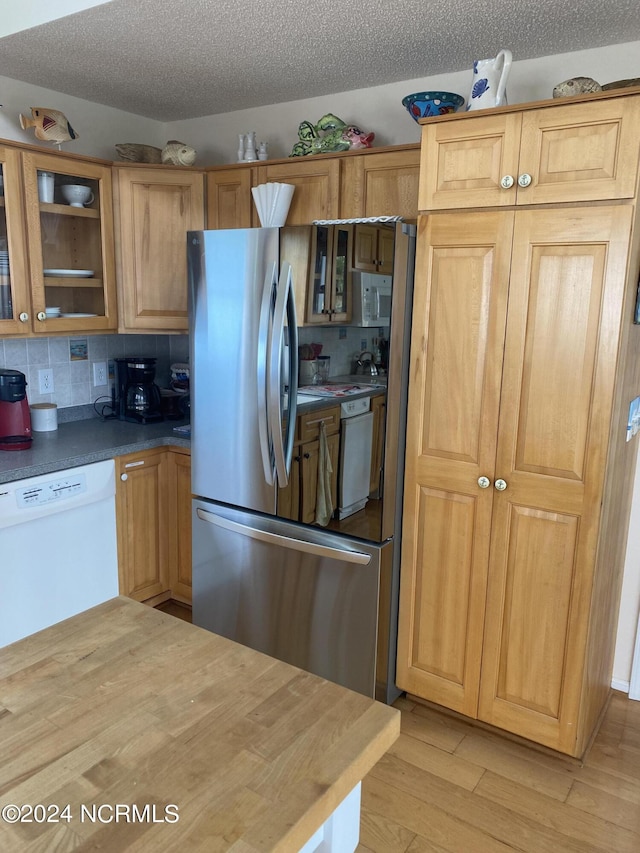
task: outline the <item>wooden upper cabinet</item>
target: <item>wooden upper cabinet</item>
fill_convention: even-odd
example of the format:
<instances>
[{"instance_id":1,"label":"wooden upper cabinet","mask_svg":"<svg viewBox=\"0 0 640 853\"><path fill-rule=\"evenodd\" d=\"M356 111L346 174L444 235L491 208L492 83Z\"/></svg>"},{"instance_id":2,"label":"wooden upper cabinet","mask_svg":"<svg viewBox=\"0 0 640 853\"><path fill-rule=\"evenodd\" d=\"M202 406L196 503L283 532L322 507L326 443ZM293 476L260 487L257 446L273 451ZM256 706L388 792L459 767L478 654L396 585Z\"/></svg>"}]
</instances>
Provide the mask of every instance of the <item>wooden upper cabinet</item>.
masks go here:
<instances>
[{"instance_id":1,"label":"wooden upper cabinet","mask_svg":"<svg viewBox=\"0 0 640 853\"><path fill-rule=\"evenodd\" d=\"M116 227L116 253L119 277L120 331L188 331L186 232L204 229L204 173L189 169L148 167L127 167L115 166L114 171L115 219Z\"/></svg>"},{"instance_id":2,"label":"wooden upper cabinet","mask_svg":"<svg viewBox=\"0 0 640 853\"><path fill-rule=\"evenodd\" d=\"M403 150L377 152L344 157L342 163L340 217L347 218L381 216L401 216L414 220L418 214L418 192L420 157L420 146L409 146Z\"/></svg>"},{"instance_id":3,"label":"wooden upper cabinet","mask_svg":"<svg viewBox=\"0 0 640 853\"><path fill-rule=\"evenodd\" d=\"M209 171L206 176L207 184L207 219L206 228L213 229L247 228L252 226L252 205L251 184L252 172L250 168L239 167L234 169Z\"/></svg>"},{"instance_id":4,"label":"wooden upper cabinet","mask_svg":"<svg viewBox=\"0 0 640 853\"><path fill-rule=\"evenodd\" d=\"M354 226L353 255L352 261L354 269L365 272L371 272L388 275L392 275L394 258L395 242L395 231L392 225L359 223Z\"/></svg>"},{"instance_id":5,"label":"wooden upper cabinet","mask_svg":"<svg viewBox=\"0 0 640 853\"><path fill-rule=\"evenodd\" d=\"M31 307L28 256L24 223L24 210L22 200L22 188L20 158L20 153L10 148L0 147L0 167L3 183L0 195L0 336L9 335L24 335L30 331Z\"/></svg>"},{"instance_id":6,"label":"wooden upper cabinet","mask_svg":"<svg viewBox=\"0 0 640 853\"><path fill-rule=\"evenodd\" d=\"M340 169L340 159L319 155L307 157L299 160L295 158L285 162L261 165L254 170L256 178L253 185L269 182L280 182L292 184L296 187L286 221L287 225L307 224L318 219L337 219L339 215Z\"/></svg>"},{"instance_id":7,"label":"wooden upper cabinet","mask_svg":"<svg viewBox=\"0 0 640 853\"><path fill-rule=\"evenodd\" d=\"M116 330L118 321L116 299L111 172L110 164L79 157L75 158L52 153L24 151L22 157L27 239L29 260L33 332L49 335L64 332ZM82 185L90 192L87 201L77 206L66 200L64 187L68 185ZM43 199L39 187L42 174L47 173L53 195ZM60 308L60 316L52 317L45 309L54 307Z\"/></svg>"},{"instance_id":8,"label":"wooden upper cabinet","mask_svg":"<svg viewBox=\"0 0 640 853\"><path fill-rule=\"evenodd\" d=\"M419 205L421 211L458 208L575 202L632 198L635 193L638 176L637 140L640 133L640 95L605 99L595 99L569 104L559 101L536 109L520 106L489 111L484 115L465 114L449 120L432 120L423 125Z\"/></svg>"}]
</instances>

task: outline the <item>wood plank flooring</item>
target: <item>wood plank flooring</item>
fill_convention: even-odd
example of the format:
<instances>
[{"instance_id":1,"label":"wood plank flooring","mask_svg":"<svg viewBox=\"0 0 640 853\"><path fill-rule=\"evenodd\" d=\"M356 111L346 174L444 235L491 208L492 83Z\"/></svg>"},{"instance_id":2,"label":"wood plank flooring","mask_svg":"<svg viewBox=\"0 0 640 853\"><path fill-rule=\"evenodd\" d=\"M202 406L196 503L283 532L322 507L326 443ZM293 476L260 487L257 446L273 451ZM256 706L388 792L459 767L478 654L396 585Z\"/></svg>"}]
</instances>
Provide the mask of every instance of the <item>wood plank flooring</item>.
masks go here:
<instances>
[{"instance_id":1,"label":"wood plank flooring","mask_svg":"<svg viewBox=\"0 0 640 853\"><path fill-rule=\"evenodd\" d=\"M583 764L516 743L403 698L394 703L402 712L402 735L363 781L360 853L533 853L640 853L640 702L632 702L624 694L615 693L596 739Z\"/></svg>"},{"instance_id":2,"label":"wood plank flooring","mask_svg":"<svg viewBox=\"0 0 640 853\"><path fill-rule=\"evenodd\" d=\"M596 739L583 764L548 752L539 751L400 697L395 704L402 712L402 735L363 781L361 835L357 853L601 853L640 853L640 703L629 700L624 693L615 693ZM161 608L190 622L190 609L169 601Z\"/></svg>"}]
</instances>

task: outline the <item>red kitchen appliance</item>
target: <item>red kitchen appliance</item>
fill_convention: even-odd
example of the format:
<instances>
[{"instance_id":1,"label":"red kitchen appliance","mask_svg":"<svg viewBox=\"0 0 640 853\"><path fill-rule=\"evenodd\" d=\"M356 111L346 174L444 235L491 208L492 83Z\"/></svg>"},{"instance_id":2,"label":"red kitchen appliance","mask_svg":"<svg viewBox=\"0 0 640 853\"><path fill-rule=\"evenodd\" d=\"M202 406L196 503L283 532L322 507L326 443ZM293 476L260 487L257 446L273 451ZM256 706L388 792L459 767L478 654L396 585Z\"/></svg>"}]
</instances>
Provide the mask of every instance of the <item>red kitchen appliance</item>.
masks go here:
<instances>
[{"instance_id":1,"label":"red kitchen appliance","mask_svg":"<svg viewBox=\"0 0 640 853\"><path fill-rule=\"evenodd\" d=\"M26 394L26 376L19 371L8 369L0 369L0 450L22 450L30 448L32 440L31 422L29 406Z\"/></svg>"}]
</instances>

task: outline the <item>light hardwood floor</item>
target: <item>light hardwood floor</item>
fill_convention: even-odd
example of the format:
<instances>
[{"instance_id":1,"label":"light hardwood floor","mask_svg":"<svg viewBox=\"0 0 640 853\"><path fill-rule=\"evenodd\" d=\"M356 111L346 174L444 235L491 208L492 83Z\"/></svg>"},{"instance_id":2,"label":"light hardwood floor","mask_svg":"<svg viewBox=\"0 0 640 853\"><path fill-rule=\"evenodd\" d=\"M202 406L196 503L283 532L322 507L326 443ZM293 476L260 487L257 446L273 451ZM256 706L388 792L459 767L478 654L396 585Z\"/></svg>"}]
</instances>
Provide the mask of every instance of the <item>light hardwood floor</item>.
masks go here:
<instances>
[{"instance_id":1,"label":"light hardwood floor","mask_svg":"<svg viewBox=\"0 0 640 853\"><path fill-rule=\"evenodd\" d=\"M640 853L640 702L632 702L624 694L615 693L596 739L583 764L524 746L402 698L395 703L402 711L402 735L363 781L360 853L443 853L511 853L517 851L536 853Z\"/></svg>"},{"instance_id":2,"label":"light hardwood floor","mask_svg":"<svg viewBox=\"0 0 640 853\"><path fill-rule=\"evenodd\" d=\"M395 704L402 712L402 732L399 739L362 782L361 842L356 853L527 853L640 853L640 702L629 701L623 693L614 694L601 728L583 763L529 747L408 700L402 696ZM190 622L190 609L175 602L167 602L160 608Z\"/></svg>"}]
</instances>

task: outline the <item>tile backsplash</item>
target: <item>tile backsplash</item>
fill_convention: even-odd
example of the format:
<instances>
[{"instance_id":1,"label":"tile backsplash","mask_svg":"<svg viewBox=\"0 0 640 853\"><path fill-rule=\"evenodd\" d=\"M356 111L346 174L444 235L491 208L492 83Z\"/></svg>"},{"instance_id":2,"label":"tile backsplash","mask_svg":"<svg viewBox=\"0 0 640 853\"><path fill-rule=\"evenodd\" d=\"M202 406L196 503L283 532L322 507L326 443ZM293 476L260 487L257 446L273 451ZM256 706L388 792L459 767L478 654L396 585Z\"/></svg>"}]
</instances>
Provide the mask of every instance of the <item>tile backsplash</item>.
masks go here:
<instances>
[{"instance_id":1,"label":"tile backsplash","mask_svg":"<svg viewBox=\"0 0 640 853\"><path fill-rule=\"evenodd\" d=\"M134 355L157 358L156 381L160 387L168 387L170 379L170 365L177 362L187 362L189 355L189 335L79 335L45 338L0 338L0 367L18 370L26 374L28 385L27 391L29 403L54 402L61 409L92 404L101 397L106 398L110 395L110 385L93 386L93 363L106 362L113 358ZM322 353L331 357L330 376L350 374L355 360L363 348L373 351L375 339L388 333L388 329L347 327L307 327L299 329L299 343L322 343ZM42 395L39 390L39 371L46 368L52 369L54 391Z\"/></svg>"},{"instance_id":2,"label":"tile backsplash","mask_svg":"<svg viewBox=\"0 0 640 853\"><path fill-rule=\"evenodd\" d=\"M388 338L388 328L371 328L336 326L315 326L298 328L299 344L307 344L318 343L323 345L322 354L330 356L330 376L339 376L351 374L356 360L361 351L366 350L373 352L376 339L383 337Z\"/></svg>"},{"instance_id":3,"label":"tile backsplash","mask_svg":"<svg viewBox=\"0 0 640 853\"><path fill-rule=\"evenodd\" d=\"M109 385L93 386L93 363L98 362L107 362L112 358L133 355L157 358L156 371L156 382L161 387L167 387L170 379L170 364L178 362L188 362L189 340L187 335L78 335L63 337L14 339L10 338L0 339L0 367L18 370L25 374L28 383L27 394L30 403L43 402L54 402L60 408L91 404L99 398L110 396ZM39 394L39 370L50 368L53 374L53 393Z\"/></svg>"}]
</instances>

